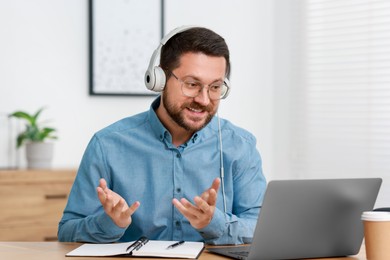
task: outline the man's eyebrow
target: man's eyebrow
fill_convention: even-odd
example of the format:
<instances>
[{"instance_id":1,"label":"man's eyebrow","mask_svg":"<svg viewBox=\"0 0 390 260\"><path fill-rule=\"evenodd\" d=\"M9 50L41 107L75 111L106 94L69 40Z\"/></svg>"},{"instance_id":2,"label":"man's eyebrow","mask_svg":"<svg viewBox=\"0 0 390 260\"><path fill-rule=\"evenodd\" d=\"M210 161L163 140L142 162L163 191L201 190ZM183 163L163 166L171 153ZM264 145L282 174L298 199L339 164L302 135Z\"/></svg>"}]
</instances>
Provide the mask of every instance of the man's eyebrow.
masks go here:
<instances>
[{"instance_id":1,"label":"man's eyebrow","mask_svg":"<svg viewBox=\"0 0 390 260\"><path fill-rule=\"evenodd\" d=\"M203 84L205 84L202 80L195 76L191 75L186 75L188 76L184 76L183 79L192 79ZM208 84L208 85L219 82L224 82L224 79L215 79L215 80Z\"/></svg>"}]
</instances>

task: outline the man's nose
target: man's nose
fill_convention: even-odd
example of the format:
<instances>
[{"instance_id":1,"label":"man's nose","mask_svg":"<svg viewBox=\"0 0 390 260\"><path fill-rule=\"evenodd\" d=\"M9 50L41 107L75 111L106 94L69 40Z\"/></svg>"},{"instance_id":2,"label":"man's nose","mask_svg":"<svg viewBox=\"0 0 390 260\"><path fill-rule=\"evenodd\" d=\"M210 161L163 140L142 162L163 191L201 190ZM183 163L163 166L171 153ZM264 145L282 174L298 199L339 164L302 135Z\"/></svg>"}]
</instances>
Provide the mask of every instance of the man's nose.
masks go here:
<instances>
[{"instance_id":1,"label":"man's nose","mask_svg":"<svg viewBox=\"0 0 390 260\"><path fill-rule=\"evenodd\" d=\"M204 106L207 106L210 102L209 93L208 93L209 91L207 87L203 87L201 91L200 91L198 96L195 97L195 101L200 104Z\"/></svg>"}]
</instances>

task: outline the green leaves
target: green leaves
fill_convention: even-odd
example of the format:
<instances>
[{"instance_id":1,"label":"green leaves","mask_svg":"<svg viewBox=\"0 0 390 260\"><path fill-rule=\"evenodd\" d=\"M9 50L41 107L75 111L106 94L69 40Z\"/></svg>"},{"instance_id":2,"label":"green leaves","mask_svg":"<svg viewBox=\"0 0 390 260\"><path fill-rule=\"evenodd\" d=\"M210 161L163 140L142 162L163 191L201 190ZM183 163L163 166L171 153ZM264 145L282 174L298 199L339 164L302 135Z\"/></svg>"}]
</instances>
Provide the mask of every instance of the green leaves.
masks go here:
<instances>
[{"instance_id":1,"label":"green leaves","mask_svg":"<svg viewBox=\"0 0 390 260\"><path fill-rule=\"evenodd\" d=\"M23 111L17 111L9 115L9 117L13 117L21 119L27 122L25 131L21 133L17 136L17 147L19 148L25 141L29 140L35 142L42 142L46 139L56 139L58 138L52 134L56 131L56 129L47 127L39 127L37 121L39 116L43 110L41 107L33 116Z\"/></svg>"}]
</instances>

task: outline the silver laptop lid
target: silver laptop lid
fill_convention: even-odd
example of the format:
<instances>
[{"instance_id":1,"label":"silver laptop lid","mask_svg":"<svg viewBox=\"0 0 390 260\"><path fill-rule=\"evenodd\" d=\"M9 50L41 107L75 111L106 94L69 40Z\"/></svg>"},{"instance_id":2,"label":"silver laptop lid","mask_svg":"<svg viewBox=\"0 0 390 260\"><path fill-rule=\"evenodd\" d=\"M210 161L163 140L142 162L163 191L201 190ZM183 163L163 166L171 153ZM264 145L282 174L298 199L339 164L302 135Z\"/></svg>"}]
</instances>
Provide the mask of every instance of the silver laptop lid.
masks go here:
<instances>
[{"instance_id":1,"label":"silver laptop lid","mask_svg":"<svg viewBox=\"0 0 390 260\"><path fill-rule=\"evenodd\" d=\"M363 226L360 218L363 211L373 210L382 180L378 178L368 178L364 179L333 179L311 180L281 180L269 182L260 214L248 259L289 259L325 257L353 255L359 252L363 238Z\"/></svg>"}]
</instances>

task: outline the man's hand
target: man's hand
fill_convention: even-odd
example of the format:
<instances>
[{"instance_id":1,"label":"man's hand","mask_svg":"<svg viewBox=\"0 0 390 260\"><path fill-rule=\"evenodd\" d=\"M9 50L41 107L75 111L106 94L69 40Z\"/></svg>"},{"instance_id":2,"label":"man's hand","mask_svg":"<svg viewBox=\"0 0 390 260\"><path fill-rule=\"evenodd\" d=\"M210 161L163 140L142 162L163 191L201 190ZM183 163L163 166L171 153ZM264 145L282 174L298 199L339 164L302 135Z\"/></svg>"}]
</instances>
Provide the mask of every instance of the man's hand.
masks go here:
<instances>
[{"instance_id":1,"label":"man's hand","mask_svg":"<svg viewBox=\"0 0 390 260\"><path fill-rule=\"evenodd\" d=\"M98 197L107 215L109 215L115 224L119 227L124 228L128 227L131 223L132 219L131 218L132 214L137 210L140 205L140 202L136 201L129 207L124 199L118 194L114 192L108 188L105 179L100 179L99 186L97 189Z\"/></svg>"},{"instance_id":2,"label":"man's hand","mask_svg":"<svg viewBox=\"0 0 390 260\"><path fill-rule=\"evenodd\" d=\"M211 221L213 217L215 210L218 190L220 186L220 179L216 178L213 182L210 188L203 192L200 196L196 196L194 199L195 205L190 202L184 198L180 200L174 199L172 201L176 208L188 219L190 223L194 228L199 229L206 227Z\"/></svg>"}]
</instances>

